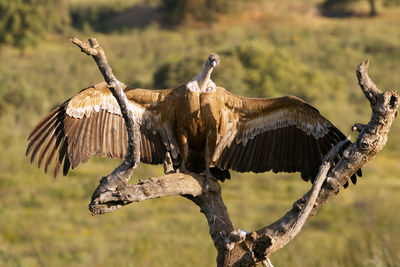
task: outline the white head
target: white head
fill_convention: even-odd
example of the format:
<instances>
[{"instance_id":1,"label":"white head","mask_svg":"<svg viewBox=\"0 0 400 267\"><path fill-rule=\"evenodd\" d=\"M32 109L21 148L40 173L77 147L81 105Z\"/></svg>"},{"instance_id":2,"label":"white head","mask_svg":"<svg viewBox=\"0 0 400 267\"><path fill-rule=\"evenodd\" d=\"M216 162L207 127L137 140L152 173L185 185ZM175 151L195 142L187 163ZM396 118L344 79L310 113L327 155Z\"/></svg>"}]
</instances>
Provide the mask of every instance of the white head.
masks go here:
<instances>
[{"instance_id":1,"label":"white head","mask_svg":"<svg viewBox=\"0 0 400 267\"><path fill-rule=\"evenodd\" d=\"M220 59L218 55L214 53L213 53L209 55L206 62L205 61L205 65L208 65L208 68L214 68L219 65L220 61Z\"/></svg>"},{"instance_id":2,"label":"white head","mask_svg":"<svg viewBox=\"0 0 400 267\"><path fill-rule=\"evenodd\" d=\"M213 53L208 56L208 57L202 68L201 72L197 75L187 84L187 88L192 91L195 92L207 92L214 91L216 87L216 86L212 81L210 78L211 74L215 67L219 65L220 61L219 57L217 54Z\"/></svg>"}]
</instances>

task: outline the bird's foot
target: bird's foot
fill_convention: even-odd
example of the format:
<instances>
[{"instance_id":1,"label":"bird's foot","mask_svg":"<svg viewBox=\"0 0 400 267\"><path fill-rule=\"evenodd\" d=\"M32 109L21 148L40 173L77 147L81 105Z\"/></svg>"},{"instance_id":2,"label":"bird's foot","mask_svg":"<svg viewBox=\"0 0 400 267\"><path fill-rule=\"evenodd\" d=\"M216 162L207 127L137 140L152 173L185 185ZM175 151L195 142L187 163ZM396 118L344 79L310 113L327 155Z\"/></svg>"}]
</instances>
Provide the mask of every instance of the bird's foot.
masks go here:
<instances>
[{"instance_id":1,"label":"bird's foot","mask_svg":"<svg viewBox=\"0 0 400 267\"><path fill-rule=\"evenodd\" d=\"M175 171L170 153L168 153L167 151L166 156L163 163L164 171L165 174L174 173Z\"/></svg>"},{"instance_id":2,"label":"bird's foot","mask_svg":"<svg viewBox=\"0 0 400 267\"><path fill-rule=\"evenodd\" d=\"M212 175L212 174L209 169L208 167L206 170L198 174L205 177L208 179L211 179L213 181L218 182L218 179Z\"/></svg>"},{"instance_id":3,"label":"bird's foot","mask_svg":"<svg viewBox=\"0 0 400 267\"><path fill-rule=\"evenodd\" d=\"M178 168L176 169L176 173L189 173L189 172L185 166L184 162L182 160L182 162Z\"/></svg>"}]
</instances>

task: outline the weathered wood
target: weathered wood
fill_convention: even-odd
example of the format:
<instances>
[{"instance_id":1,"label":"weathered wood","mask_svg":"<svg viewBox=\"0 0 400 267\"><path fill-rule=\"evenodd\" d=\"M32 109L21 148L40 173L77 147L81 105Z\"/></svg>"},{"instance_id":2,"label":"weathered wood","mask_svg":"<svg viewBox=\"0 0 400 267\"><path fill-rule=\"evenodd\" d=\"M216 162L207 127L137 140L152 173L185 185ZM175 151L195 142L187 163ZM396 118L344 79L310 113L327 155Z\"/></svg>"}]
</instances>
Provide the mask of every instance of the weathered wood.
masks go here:
<instances>
[{"instance_id":1,"label":"weathered wood","mask_svg":"<svg viewBox=\"0 0 400 267\"><path fill-rule=\"evenodd\" d=\"M93 56L106 81L120 105L127 127L129 138L129 152L123 163L111 174L102 179L99 186L94 193L90 207L92 214L100 214L120 208L128 204L148 199L174 195L180 195L191 200L200 207L200 211L206 216L211 236L218 251L217 266L254 266L259 263L268 266L273 266L268 258L273 253L284 246L298 234L309 217L313 215L333 196L338 193L340 188L345 184L351 175L375 157L382 149L386 143L389 130L396 115L399 104L397 91L381 92L369 77L367 72L369 61L362 62L357 69L357 76L360 87L371 104L372 116L368 124L354 124L353 129L360 132L356 142L351 145L344 151L342 159L331 169L329 157L326 158L312 187L305 195L294 203L292 209L281 218L272 224L250 233L239 229L235 230L221 196L221 188L217 182L200 175L176 173L154 178L149 178L135 185L127 185L128 181L133 168L139 160L140 135L136 123L129 117L124 104L126 98L105 57L104 51L94 39L89 39L89 43L84 43L75 38L71 41L80 47L83 52ZM330 157L334 156L337 152L338 146L329 153Z\"/></svg>"},{"instance_id":2,"label":"weathered wood","mask_svg":"<svg viewBox=\"0 0 400 267\"><path fill-rule=\"evenodd\" d=\"M72 38L71 42L81 48L81 51L93 57L99 69L103 75L108 87L116 99L119 105L127 128L128 140L128 147L127 154L123 162L110 174L102 178L99 185L93 194L91 203L89 204L89 208L93 214L102 213L95 205L97 204L102 193L112 192L123 186L127 185L132 174L137 165L140 160L140 149L141 135L139 129L139 124L130 116L127 108L128 100L122 88L122 84L114 75L105 55L104 49L100 46L95 38L90 38L88 43L83 42L76 38ZM116 208L107 208L111 210Z\"/></svg>"}]
</instances>

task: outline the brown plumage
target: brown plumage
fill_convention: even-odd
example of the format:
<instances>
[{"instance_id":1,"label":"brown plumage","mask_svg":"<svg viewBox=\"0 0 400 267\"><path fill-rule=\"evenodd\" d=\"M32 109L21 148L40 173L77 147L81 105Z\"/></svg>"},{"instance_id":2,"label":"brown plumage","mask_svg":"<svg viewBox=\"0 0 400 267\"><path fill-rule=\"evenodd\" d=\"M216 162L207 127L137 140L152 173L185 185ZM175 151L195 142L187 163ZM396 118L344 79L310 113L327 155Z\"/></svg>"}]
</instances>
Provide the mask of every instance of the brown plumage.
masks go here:
<instances>
[{"instance_id":1,"label":"brown plumage","mask_svg":"<svg viewBox=\"0 0 400 267\"><path fill-rule=\"evenodd\" d=\"M219 57L212 53L203 66L202 72L187 84L172 89L158 90L134 89L124 85L124 90L129 101L128 110L131 117L140 124L141 138L141 161L150 164L162 164L166 156L171 156L175 168L185 171L205 174L223 180L230 177L228 169L243 172L300 172L303 179L313 181L324 156L334 145L347 138L313 107L295 96L288 96L268 99L250 98L235 95L216 85L210 79L211 72L219 64ZM127 152L127 137L126 128L117 103L104 82L85 89L55 109L37 125L29 136L26 154L30 155L32 163L38 156L38 167L43 165L46 172L54 157L54 176L56 176L62 163L64 176L70 168L75 168L82 162L86 162L91 155L114 158L123 158ZM345 148L337 155L338 159ZM355 184L355 176L351 179Z\"/></svg>"}]
</instances>

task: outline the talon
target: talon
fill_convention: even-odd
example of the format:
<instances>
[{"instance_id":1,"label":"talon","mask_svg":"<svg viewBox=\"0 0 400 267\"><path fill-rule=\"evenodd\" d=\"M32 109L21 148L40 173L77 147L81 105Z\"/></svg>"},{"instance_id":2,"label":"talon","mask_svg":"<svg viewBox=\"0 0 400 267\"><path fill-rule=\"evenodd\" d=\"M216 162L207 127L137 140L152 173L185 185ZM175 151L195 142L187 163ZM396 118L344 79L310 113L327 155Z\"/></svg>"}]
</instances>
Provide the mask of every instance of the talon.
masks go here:
<instances>
[{"instance_id":1,"label":"talon","mask_svg":"<svg viewBox=\"0 0 400 267\"><path fill-rule=\"evenodd\" d=\"M198 174L205 177L206 177L206 178L211 180L217 182L218 180L215 176L214 177L208 168L206 170Z\"/></svg>"}]
</instances>

